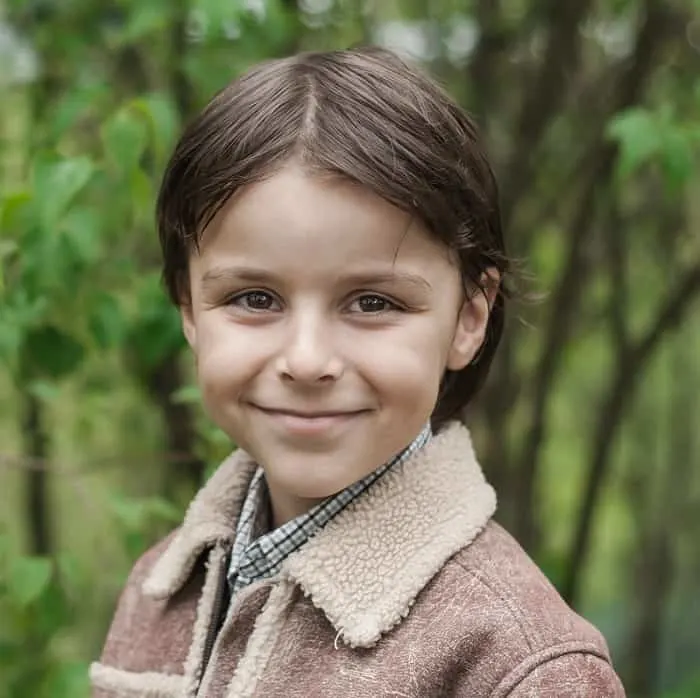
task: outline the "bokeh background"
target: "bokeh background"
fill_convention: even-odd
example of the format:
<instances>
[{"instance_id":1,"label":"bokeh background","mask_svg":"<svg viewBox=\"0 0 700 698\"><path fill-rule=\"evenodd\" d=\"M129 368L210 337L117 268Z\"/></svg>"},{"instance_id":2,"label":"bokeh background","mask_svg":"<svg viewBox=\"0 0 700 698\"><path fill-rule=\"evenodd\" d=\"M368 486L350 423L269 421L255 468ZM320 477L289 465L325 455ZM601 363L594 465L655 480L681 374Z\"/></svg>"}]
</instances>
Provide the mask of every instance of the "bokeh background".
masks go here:
<instances>
[{"instance_id":1,"label":"bokeh background","mask_svg":"<svg viewBox=\"0 0 700 698\"><path fill-rule=\"evenodd\" d=\"M604 631L630 697L700 697L700 437L699 432L700 350L700 1L690 0L0 0L0 698L79 698L87 695L86 664L98 654L117 594L135 557L179 520L191 494L231 446L201 415L175 311L162 293L152 210L160 174L181 126L222 86L255 61L301 50L379 42L423 63L479 121L500 179L509 251L518 261L522 301L513 306L504 342L485 391L468 415L484 467L500 493L500 520L512 530L570 602Z\"/></svg>"}]
</instances>

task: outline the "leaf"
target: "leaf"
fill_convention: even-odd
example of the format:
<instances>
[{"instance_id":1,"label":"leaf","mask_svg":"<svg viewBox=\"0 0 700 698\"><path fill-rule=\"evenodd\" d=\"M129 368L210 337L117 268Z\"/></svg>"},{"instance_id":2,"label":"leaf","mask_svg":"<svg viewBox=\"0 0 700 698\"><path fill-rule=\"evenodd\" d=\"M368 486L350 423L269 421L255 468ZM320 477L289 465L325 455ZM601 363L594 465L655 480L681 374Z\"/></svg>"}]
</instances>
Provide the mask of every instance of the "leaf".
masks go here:
<instances>
[{"instance_id":1,"label":"leaf","mask_svg":"<svg viewBox=\"0 0 700 698\"><path fill-rule=\"evenodd\" d=\"M176 524L181 522L183 513L171 502L161 497L153 497L146 499L144 503L148 514L154 520L172 524Z\"/></svg>"},{"instance_id":2,"label":"leaf","mask_svg":"<svg viewBox=\"0 0 700 698\"><path fill-rule=\"evenodd\" d=\"M46 381L36 380L28 384L27 389L30 394L36 397L41 401L47 403L55 400L59 397L60 392L55 384Z\"/></svg>"},{"instance_id":3,"label":"leaf","mask_svg":"<svg viewBox=\"0 0 700 698\"><path fill-rule=\"evenodd\" d=\"M198 386L194 385L185 385L176 390L171 396L171 400L173 404L199 404L201 397L201 392Z\"/></svg>"},{"instance_id":4,"label":"leaf","mask_svg":"<svg viewBox=\"0 0 700 698\"><path fill-rule=\"evenodd\" d=\"M149 224L152 219L153 205L154 205L153 182L141 168L136 168L131 171L129 181L129 190L130 200L134 211L138 214L148 214Z\"/></svg>"},{"instance_id":5,"label":"leaf","mask_svg":"<svg viewBox=\"0 0 700 698\"><path fill-rule=\"evenodd\" d=\"M63 331L51 325L46 325L28 332L25 338L23 350L23 365L26 377L33 378L40 376L47 376L57 380L74 371L83 360L85 355L85 348L75 339Z\"/></svg>"},{"instance_id":6,"label":"leaf","mask_svg":"<svg viewBox=\"0 0 700 698\"><path fill-rule=\"evenodd\" d=\"M4 278L4 268L3 263L18 251L18 245L12 240L0 240L0 294L4 291L5 287Z\"/></svg>"},{"instance_id":7,"label":"leaf","mask_svg":"<svg viewBox=\"0 0 700 698\"><path fill-rule=\"evenodd\" d=\"M166 297L161 287L159 274L147 278L139 294L138 307L140 311L139 315L134 321L129 333L128 345L139 370L148 371L164 359L177 353L184 345L179 314Z\"/></svg>"},{"instance_id":8,"label":"leaf","mask_svg":"<svg viewBox=\"0 0 700 698\"><path fill-rule=\"evenodd\" d=\"M39 221L45 231L51 232L58 224L72 203L74 199L88 183L95 170L92 161L86 157L75 157L61 160L57 162L50 162L39 160L35 163L34 176L35 198L39 216Z\"/></svg>"},{"instance_id":9,"label":"leaf","mask_svg":"<svg viewBox=\"0 0 700 698\"><path fill-rule=\"evenodd\" d=\"M73 127L83 115L99 106L102 99L108 94L109 86L101 81L74 87L64 92L49 115L50 132L52 140L58 141L64 133Z\"/></svg>"},{"instance_id":10,"label":"leaf","mask_svg":"<svg viewBox=\"0 0 700 698\"><path fill-rule=\"evenodd\" d=\"M148 2L134 3L131 6L131 11L128 22L122 35L122 39L128 42L135 42L148 36L162 33L168 26L171 19L168 11L171 6L167 3L150 0Z\"/></svg>"},{"instance_id":11,"label":"leaf","mask_svg":"<svg viewBox=\"0 0 700 698\"><path fill-rule=\"evenodd\" d=\"M47 590L51 581L53 568L50 560L42 557L19 557L12 561L9 567L7 582L8 591L13 601L21 607L27 607L41 597Z\"/></svg>"},{"instance_id":12,"label":"leaf","mask_svg":"<svg viewBox=\"0 0 700 698\"><path fill-rule=\"evenodd\" d=\"M119 172L127 173L138 167L141 158L147 145L148 136L146 124L138 113L128 108L122 108L103 125L101 132L101 136L106 155L110 163L117 167Z\"/></svg>"},{"instance_id":13,"label":"leaf","mask_svg":"<svg viewBox=\"0 0 700 698\"><path fill-rule=\"evenodd\" d=\"M657 123L653 115L647 110L640 108L634 108L621 113L614 117L608 126L607 133L610 138L618 142L620 149L620 155L618 161L618 177L626 178L653 157L660 151L662 143L662 137Z\"/></svg>"},{"instance_id":14,"label":"leaf","mask_svg":"<svg viewBox=\"0 0 700 698\"><path fill-rule=\"evenodd\" d=\"M90 689L89 680L89 665L84 662L63 662L52 665L50 673L42 686L42 695L49 696L64 696L74 698L88 698Z\"/></svg>"},{"instance_id":15,"label":"leaf","mask_svg":"<svg viewBox=\"0 0 700 698\"><path fill-rule=\"evenodd\" d=\"M157 92L135 100L130 103L131 108L145 116L149 125L150 136L158 162L163 162L167 159L178 132L179 126L179 120L176 108L172 100L167 94Z\"/></svg>"},{"instance_id":16,"label":"leaf","mask_svg":"<svg viewBox=\"0 0 700 698\"><path fill-rule=\"evenodd\" d=\"M16 238L18 233L13 229L20 224L20 216L27 210L28 206L32 199L31 192L24 190L23 190L4 195L1 200L0 209L0 235L9 232Z\"/></svg>"},{"instance_id":17,"label":"leaf","mask_svg":"<svg viewBox=\"0 0 700 698\"><path fill-rule=\"evenodd\" d=\"M141 534L146 524L152 521L163 521L169 523L176 523L181 520L182 512L170 502L160 497L128 498L120 495L113 495L109 500L109 506L112 512L128 532Z\"/></svg>"},{"instance_id":18,"label":"leaf","mask_svg":"<svg viewBox=\"0 0 700 698\"><path fill-rule=\"evenodd\" d=\"M145 522L146 516L146 511L142 500L129 498L119 495L112 495L108 500L108 506L115 518L129 531L136 531L140 530Z\"/></svg>"},{"instance_id":19,"label":"leaf","mask_svg":"<svg viewBox=\"0 0 700 698\"><path fill-rule=\"evenodd\" d=\"M692 177L695 168L692 138L678 127L669 131L664 138L661 161L667 184L672 191L677 191Z\"/></svg>"},{"instance_id":20,"label":"leaf","mask_svg":"<svg viewBox=\"0 0 700 698\"><path fill-rule=\"evenodd\" d=\"M88 322L91 333L100 348L105 349L117 346L123 340L125 333L125 319L120 305L113 295L105 293L99 293L93 302Z\"/></svg>"},{"instance_id":21,"label":"leaf","mask_svg":"<svg viewBox=\"0 0 700 698\"><path fill-rule=\"evenodd\" d=\"M89 265L98 261L101 255L102 250L101 227L102 221L97 210L93 208L81 207L74 207L64 217L60 227L62 234L61 242L66 244L72 254L72 259L83 265Z\"/></svg>"}]
</instances>

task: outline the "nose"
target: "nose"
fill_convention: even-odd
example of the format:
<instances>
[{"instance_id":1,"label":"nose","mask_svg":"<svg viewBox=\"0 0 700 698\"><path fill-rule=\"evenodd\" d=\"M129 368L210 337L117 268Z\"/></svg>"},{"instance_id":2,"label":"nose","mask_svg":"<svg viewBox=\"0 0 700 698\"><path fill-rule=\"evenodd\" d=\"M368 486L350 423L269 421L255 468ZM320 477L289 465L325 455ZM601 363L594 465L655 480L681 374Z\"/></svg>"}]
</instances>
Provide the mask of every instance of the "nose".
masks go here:
<instances>
[{"instance_id":1,"label":"nose","mask_svg":"<svg viewBox=\"0 0 700 698\"><path fill-rule=\"evenodd\" d=\"M332 330L322 317L315 315L290 319L288 332L283 339L283 344L277 360L277 372L283 380L307 383L329 382L337 380L342 376L344 368L343 361L335 349Z\"/></svg>"}]
</instances>

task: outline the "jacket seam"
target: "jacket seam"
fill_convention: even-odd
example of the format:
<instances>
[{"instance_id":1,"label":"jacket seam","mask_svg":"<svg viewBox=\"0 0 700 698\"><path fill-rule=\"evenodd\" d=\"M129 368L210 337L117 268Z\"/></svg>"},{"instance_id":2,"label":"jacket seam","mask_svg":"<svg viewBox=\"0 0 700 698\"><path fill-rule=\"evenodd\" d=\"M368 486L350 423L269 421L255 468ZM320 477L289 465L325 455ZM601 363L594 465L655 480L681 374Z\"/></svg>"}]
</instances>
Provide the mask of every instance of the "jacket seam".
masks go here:
<instances>
[{"instance_id":1,"label":"jacket seam","mask_svg":"<svg viewBox=\"0 0 700 698\"><path fill-rule=\"evenodd\" d=\"M520 629L524 643L529 652L533 652L535 649L531 635L528 631L523 620L523 615L513 603L509 594L498 583L494 584L492 579L486 577L478 571L467 567L459 560L453 558L454 561L462 570L488 590L497 598L504 603L513 619L517 624Z\"/></svg>"},{"instance_id":2,"label":"jacket seam","mask_svg":"<svg viewBox=\"0 0 700 698\"><path fill-rule=\"evenodd\" d=\"M604 653L589 642L573 641L553 645L543 649L527 657L503 677L491 694L491 698L506 698L511 695L516 688L539 668L557 659L570 655L592 656L602 661L607 665L611 666L608 658Z\"/></svg>"}]
</instances>

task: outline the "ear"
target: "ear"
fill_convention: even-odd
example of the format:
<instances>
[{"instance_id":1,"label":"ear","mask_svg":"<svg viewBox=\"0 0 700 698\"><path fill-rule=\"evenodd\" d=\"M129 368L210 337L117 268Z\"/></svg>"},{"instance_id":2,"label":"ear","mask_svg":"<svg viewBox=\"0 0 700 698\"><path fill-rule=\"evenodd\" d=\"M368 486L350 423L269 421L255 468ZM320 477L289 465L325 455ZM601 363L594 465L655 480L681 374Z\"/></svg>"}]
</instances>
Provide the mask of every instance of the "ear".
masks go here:
<instances>
[{"instance_id":1,"label":"ear","mask_svg":"<svg viewBox=\"0 0 700 698\"><path fill-rule=\"evenodd\" d=\"M193 314L192 303L189 301L180 305L180 313L183 331L183 333L190 347L195 355L197 346L196 337L196 326Z\"/></svg>"},{"instance_id":2,"label":"ear","mask_svg":"<svg viewBox=\"0 0 700 698\"><path fill-rule=\"evenodd\" d=\"M471 291L469 297L465 298L459 313L452 342L447 357L446 368L453 371L459 371L466 367L477 354L485 339L491 309L497 294L500 282L500 275L495 268L490 268L480 276L481 288L476 288Z\"/></svg>"}]
</instances>

